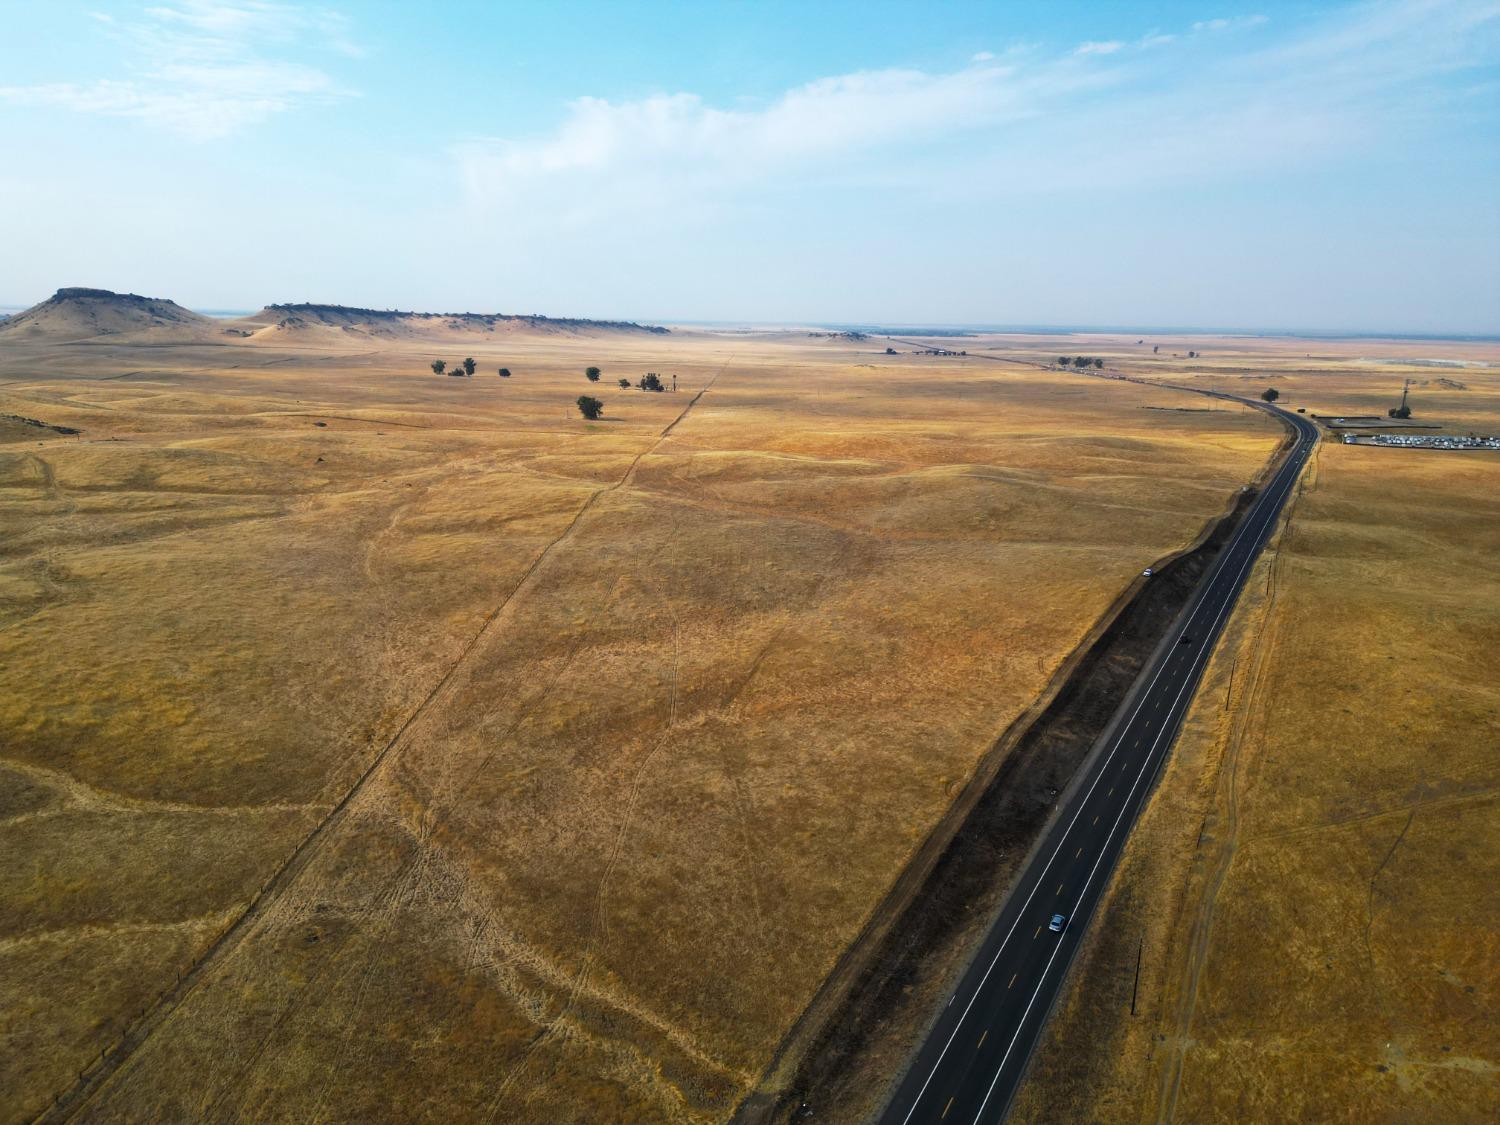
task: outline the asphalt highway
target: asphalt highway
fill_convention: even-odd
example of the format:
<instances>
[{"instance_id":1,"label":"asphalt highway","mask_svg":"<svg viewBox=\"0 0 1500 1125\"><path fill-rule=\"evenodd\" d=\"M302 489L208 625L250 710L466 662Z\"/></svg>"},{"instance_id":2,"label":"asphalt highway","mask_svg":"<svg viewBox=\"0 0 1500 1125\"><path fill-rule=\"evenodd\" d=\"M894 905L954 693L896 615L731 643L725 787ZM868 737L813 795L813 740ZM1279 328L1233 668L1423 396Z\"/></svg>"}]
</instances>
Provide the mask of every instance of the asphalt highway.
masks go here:
<instances>
[{"instance_id":1,"label":"asphalt highway","mask_svg":"<svg viewBox=\"0 0 1500 1125\"><path fill-rule=\"evenodd\" d=\"M1258 403L1247 403L1268 410L1294 426L1297 441L1254 502L1145 667L1061 801L1060 807L953 995L940 1014L881 1119L887 1125L997 1122L1003 1120L1130 830L1171 747L1220 632L1318 437L1315 425L1302 416ZM1058 913L1068 919L1060 933L1049 930L1049 922Z\"/></svg>"}]
</instances>

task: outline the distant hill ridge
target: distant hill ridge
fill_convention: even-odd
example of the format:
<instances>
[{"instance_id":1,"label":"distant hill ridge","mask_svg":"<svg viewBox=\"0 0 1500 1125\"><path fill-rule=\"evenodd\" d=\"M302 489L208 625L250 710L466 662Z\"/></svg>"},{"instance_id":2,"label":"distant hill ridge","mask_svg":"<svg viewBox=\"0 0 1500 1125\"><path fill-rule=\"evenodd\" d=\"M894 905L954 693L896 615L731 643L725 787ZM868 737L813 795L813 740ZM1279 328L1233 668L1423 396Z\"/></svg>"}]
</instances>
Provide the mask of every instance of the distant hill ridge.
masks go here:
<instances>
[{"instance_id":1,"label":"distant hill ridge","mask_svg":"<svg viewBox=\"0 0 1500 1125\"><path fill-rule=\"evenodd\" d=\"M352 321L392 321L409 320L444 321L489 326L499 323L519 323L540 328L589 328L667 334L671 331L664 327L631 322L580 318L559 318L538 314L470 313L434 313L389 309L381 310L348 306L302 302L268 304L262 314L277 313L300 318L309 318L329 323L342 323Z\"/></svg>"},{"instance_id":2,"label":"distant hill ridge","mask_svg":"<svg viewBox=\"0 0 1500 1125\"><path fill-rule=\"evenodd\" d=\"M65 287L57 290L52 297L0 322L0 334L7 336L57 336L76 337L128 334L152 331L170 334L198 331L212 323L210 319L166 299L85 287Z\"/></svg>"},{"instance_id":3,"label":"distant hill ridge","mask_svg":"<svg viewBox=\"0 0 1500 1125\"><path fill-rule=\"evenodd\" d=\"M516 332L575 333L592 331L667 334L668 328L631 322L550 317L538 314L425 313L392 309L382 310L316 303L276 303L252 316L234 319L214 318L191 311L170 300L89 287L64 287L42 302L12 316L0 318L0 337L81 342L100 336L169 342L222 342L225 337L263 342L287 338L333 340L348 338L426 339Z\"/></svg>"}]
</instances>

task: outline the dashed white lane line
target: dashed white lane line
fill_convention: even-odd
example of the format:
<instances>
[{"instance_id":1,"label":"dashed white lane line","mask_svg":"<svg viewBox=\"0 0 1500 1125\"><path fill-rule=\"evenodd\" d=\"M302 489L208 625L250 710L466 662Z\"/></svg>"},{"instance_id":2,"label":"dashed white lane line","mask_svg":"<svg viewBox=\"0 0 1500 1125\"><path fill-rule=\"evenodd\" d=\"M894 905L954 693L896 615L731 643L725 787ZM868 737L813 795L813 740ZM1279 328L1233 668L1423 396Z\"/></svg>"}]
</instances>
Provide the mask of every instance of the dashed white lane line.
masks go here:
<instances>
[{"instance_id":1,"label":"dashed white lane line","mask_svg":"<svg viewBox=\"0 0 1500 1125\"><path fill-rule=\"evenodd\" d=\"M1054 948L1020 1019L983 1100L973 1119L973 1125L978 1125L1001 1075L1050 972L1052 966L1064 943L1060 940ZM1157 734L1127 797L1123 802L1104 844L1078 897L1079 903L1084 900L1123 817L1130 807L1136 788L1148 772L1146 768L1171 724L1166 724ZM1225 604L1221 607L1208 631L1213 634L1235 599L1226 599ZM1174 699L1169 714L1176 709L1186 688L1186 681ZM1253 559L1253 553L1240 568L1235 580L1236 585Z\"/></svg>"},{"instance_id":2,"label":"dashed white lane line","mask_svg":"<svg viewBox=\"0 0 1500 1125\"><path fill-rule=\"evenodd\" d=\"M933 1065L912 1103L911 1107L903 1120L903 1125L907 1125L925 1095L926 1091L941 1065L947 1053L958 1033L961 1029L995 965L1004 951L1019 922L1021 916L1025 914L1027 908L1041 884L1040 876L1033 885L1032 891L1028 895L1006 935L999 944L994 955L959 1018ZM1057 847L1049 858L1047 864L1043 869L1042 876L1051 867L1083 809L1088 803L1096 786L1122 743L1121 739L1117 738L1088 791L1080 802L1068 826L1062 834ZM1154 688L1157 681L1167 666L1165 661L1155 674L1136 704L1136 709L1129 718L1123 721L1117 729L1123 734L1140 714L1141 706ZM1219 557L1210 573L1208 586L1209 590L1215 589L1219 577L1219 573L1234 552L1238 542L1230 544L1224 553ZM1201 596L1194 605L1184 624L1177 632L1178 637L1190 627L1199 610L1206 599ZM1242 564L1231 587L1237 584L1257 552L1249 551L1246 563ZM1209 630L1210 634L1217 629L1219 622L1233 601L1227 601L1221 608ZM1041 981L1045 980L1053 960L1062 943L1059 942L1042 974ZM1284 498L1285 494L1290 491L1291 482L1295 480L1297 474L1293 473L1280 490ZM1147 754L1146 760L1148 763L1160 738L1159 733L1157 740L1153 742L1152 749ZM992 1082L990 1092L1004 1067L1004 1060L1002 1060L1001 1069L997 1070L995 1078ZM1282 500L1278 499L1272 505L1279 515ZM1100 856L1096 860L1094 870L1097 870L1098 864L1102 858L1105 850L1101 850ZM1013 1037L1011 1043L1007 1049L1007 1057L1014 1047L1015 1037ZM1024 1012L1021 1022L1018 1026L1017 1035L1025 1022L1026 1016ZM1034 992L1028 1006L1028 1012L1038 993ZM1258 541L1261 530L1257 530L1251 539ZM1136 780L1136 785L1145 772L1144 767ZM1198 658L1195 654L1192 664L1196 665ZM1113 827L1110 834L1106 841L1113 837ZM990 1096L987 1092L985 1104ZM1180 688L1177 699L1182 695ZM1124 807L1129 805L1128 797ZM1132 785L1132 795L1136 786ZM1114 790L1112 786L1110 792L1111 796ZM1177 702L1174 698L1174 709ZM984 1107L982 1103L981 1108L981 1114ZM1040 933L1039 926L1036 934ZM1093 879L1091 871L1090 881ZM1247 539L1239 542L1248 542ZM1088 888L1085 884L1085 893ZM1039 984L1037 992L1042 985ZM1264 524L1268 521L1260 521Z\"/></svg>"}]
</instances>

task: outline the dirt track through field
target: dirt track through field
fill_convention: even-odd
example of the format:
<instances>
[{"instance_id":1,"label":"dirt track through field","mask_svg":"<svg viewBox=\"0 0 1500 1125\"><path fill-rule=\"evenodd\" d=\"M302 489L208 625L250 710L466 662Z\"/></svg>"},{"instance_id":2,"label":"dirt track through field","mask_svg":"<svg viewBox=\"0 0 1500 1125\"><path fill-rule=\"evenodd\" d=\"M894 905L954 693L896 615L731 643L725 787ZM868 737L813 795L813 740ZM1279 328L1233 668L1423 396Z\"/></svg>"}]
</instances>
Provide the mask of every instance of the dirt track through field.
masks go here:
<instances>
[{"instance_id":1,"label":"dirt track through field","mask_svg":"<svg viewBox=\"0 0 1500 1125\"><path fill-rule=\"evenodd\" d=\"M114 1047L104 1053L97 1065L80 1076L75 1085L35 1118L39 1122L68 1120L102 1089L196 987L208 970L228 957L259 918L284 895L306 867L322 842L343 819L351 805L403 745L412 727L444 699L454 678L483 639L491 632L558 546L566 542L599 498L629 486L642 459L655 452L721 377L733 361L732 355L647 447L635 456L619 479L590 493L563 530L537 554L507 595L488 614L429 693L418 704L345 793L303 839L231 924L181 976L178 982L130 1024Z\"/></svg>"}]
</instances>

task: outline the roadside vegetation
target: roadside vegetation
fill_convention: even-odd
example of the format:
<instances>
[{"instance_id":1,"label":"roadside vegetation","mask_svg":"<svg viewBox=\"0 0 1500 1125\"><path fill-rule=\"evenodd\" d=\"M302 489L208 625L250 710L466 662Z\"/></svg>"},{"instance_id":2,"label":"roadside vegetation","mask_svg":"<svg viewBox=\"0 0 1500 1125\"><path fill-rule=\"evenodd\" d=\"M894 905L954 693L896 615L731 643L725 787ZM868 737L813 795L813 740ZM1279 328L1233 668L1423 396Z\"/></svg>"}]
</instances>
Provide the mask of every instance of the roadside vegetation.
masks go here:
<instances>
[{"instance_id":1,"label":"roadside vegetation","mask_svg":"<svg viewBox=\"0 0 1500 1125\"><path fill-rule=\"evenodd\" d=\"M762 1078L777 1046L987 750L1142 566L1190 540L1265 458L1277 435L1259 412L1169 413L1177 394L1027 366L858 366L817 342L737 341L732 364L715 337L634 333L567 341L513 332L505 344L519 377L501 394L470 381L414 392L412 349L239 342L213 350L219 369L110 341L59 364L47 344L0 350L0 412L82 431L81 437L0 420L0 740L6 787L0 945L0 1117L31 1119L151 1010L164 1017L90 1106L99 1118L158 1120L206 1114L333 1120L469 1115L482 1104L499 1120L725 1120ZM690 396L641 393L604 426L559 426L589 362L611 371L675 370ZM218 941L222 950L178 997L178 980Z\"/></svg>"},{"instance_id":2,"label":"roadside vegetation","mask_svg":"<svg viewBox=\"0 0 1500 1125\"><path fill-rule=\"evenodd\" d=\"M1250 1120L1485 1121L1493 1116L1500 1045L1489 1010L1500 989L1500 961L1489 954L1500 927L1500 814L1495 683L1500 681L1500 582L1488 561L1500 554L1495 456L1351 446L1324 440L1273 552L1258 564L1152 802L1134 835L1016 1109L1018 1120ZM1375 415L1405 371L1327 357L1309 371L1302 356L1265 349L1254 362L1285 368L1277 382L1290 399L1321 415ZM1500 377L1481 371L1456 388L1414 374L1447 433L1500 433ZM1245 358L1230 354L1199 385L1238 392Z\"/></svg>"}]
</instances>

